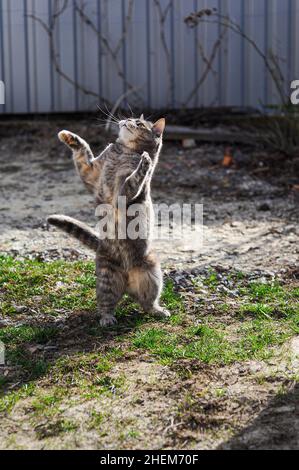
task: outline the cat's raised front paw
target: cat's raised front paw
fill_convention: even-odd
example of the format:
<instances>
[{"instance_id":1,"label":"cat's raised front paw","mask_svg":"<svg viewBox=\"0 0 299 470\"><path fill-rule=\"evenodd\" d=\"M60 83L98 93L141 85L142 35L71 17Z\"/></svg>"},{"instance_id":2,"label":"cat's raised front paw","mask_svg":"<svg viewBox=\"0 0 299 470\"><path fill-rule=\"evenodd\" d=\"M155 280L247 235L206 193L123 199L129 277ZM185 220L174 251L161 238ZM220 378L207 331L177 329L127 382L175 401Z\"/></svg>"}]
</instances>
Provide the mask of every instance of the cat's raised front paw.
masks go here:
<instances>
[{"instance_id":1,"label":"cat's raised front paw","mask_svg":"<svg viewBox=\"0 0 299 470\"><path fill-rule=\"evenodd\" d=\"M148 167L152 165L152 161L150 155L149 156L148 152L144 151L142 155L141 156L142 160L142 164L148 166Z\"/></svg>"},{"instance_id":2,"label":"cat's raised front paw","mask_svg":"<svg viewBox=\"0 0 299 470\"><path fill-rule=\"evenodd\" d=\"M77 149L81 147L82 147L83 143L81 138L75 134L66 130L62 130L64 131L59 132L58 137L60 140L62 142L69 146L72 149Z\"/></svg>"},{"instance_id":3,"label":"cat's raised front paw","mask_svg":"<svg viewBox=\"0 0 299 470\"><path fill-rule=\"evenodd\" d=\"M147 152L143 152L143 153L141 156L140 166L139 169L139 174L143 175L145 176L152 166L152 162L151 158Z\"/></svg>"}]
</instances>

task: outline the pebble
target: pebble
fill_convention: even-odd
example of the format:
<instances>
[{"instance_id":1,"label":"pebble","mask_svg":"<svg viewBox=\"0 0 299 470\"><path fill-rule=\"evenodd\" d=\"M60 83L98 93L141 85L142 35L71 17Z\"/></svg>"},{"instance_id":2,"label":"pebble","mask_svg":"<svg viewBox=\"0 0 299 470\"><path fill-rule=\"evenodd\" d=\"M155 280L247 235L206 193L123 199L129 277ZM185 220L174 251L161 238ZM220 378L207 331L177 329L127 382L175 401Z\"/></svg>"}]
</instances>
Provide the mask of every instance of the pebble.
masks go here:
<instances>
[{"instance_id":1,"label":"pebble","mask_svg":"<svg viewBox=\"0 0 299 470\"><path fill-rule=\"evenodd\" d=\"M258 212L259 211L270 211L271 209L270 205L266 202L265 202L261 204L257 207Z\"/></svg>"}]
</instances>

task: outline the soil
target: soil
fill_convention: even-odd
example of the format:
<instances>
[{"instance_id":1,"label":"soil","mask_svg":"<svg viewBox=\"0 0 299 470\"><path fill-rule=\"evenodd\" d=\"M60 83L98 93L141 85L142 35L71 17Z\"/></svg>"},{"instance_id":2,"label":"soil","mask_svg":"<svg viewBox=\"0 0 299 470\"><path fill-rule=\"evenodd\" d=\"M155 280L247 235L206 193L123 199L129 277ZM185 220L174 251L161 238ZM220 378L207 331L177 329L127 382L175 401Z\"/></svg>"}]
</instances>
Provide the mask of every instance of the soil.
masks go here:
<instances>
[{"instance_id":1,"label":"soil","mask_svg":"<svg viewBox=\"0 0 299 470\"><path fill-rule=\"evenodd\" d=\"M166 144L163 149L160 163L154 178L152 191L154 203L192 203L203 204L203 243L191 246L184 240L157 240L155 245L164 265L176 267L218 265L248 271L257 267L272 271L296 264L298 257L298 207L299 193L295 186L299 180L299 168L298 159L288 161L278 156L270 157L262 152L254 152L250 149L235 149L233 166L224 169L221 164L224 152L224 146L200 145L193 149L182 149L180 145ZM46 217L53 213L66 214L95 225L94 209L91 197L84 188L74 170L70 152L55 137L60 129L66 127L85 137L95 151L100 151L109 139L97 124L74 122L1 123L0 132L1 187L0 191L0 251L10 253L31 256L76 258L90 255L79 243L56 231L49 231L46 224Z\"/></svg>"},{"instance_id":2,"label":"soil","mask_svg":"<svg viewBox=\"0 0 299 470\"><path fill-rule=\"evenodd\" d=\"M231 269L248 273L257 272L266 276L283 275L298 269L299 158L289 159L250 148L234 148L233 164L228 168L221 166L225 147L197 143L195 148L185 149L178 143L165 145L153 182L152 192L155 203L203 203L203 244L190 246L185 240L157 240L155 244L165 270L183 286L189 272L215 267L227 271ZM113 407L119 419L115 426L139 418L141 436L134 448L241 449L299 449L298 385L287 377L298 369L299 338L295 338L278 350L271 363L253 361L222 367L179 361L171 368L154 363L147 355L130 354L116 366L115 375L125 374L129 381L124 396L107 399L104 405L107 409ZM1 175L0 196L0 252L19 257L37 257L43 260L93 258L93 254L65 235L47 227L46 219L49 214L58 213L66 214L95 225L92 197L86 192L74 170L70 153L56 138L57 131L66 128L83 136L95 151L99 151L110 141L96 122L58 121L52 122L40 121L0 122L0 171ZM41 436L47 437L46 448L130 448L113 429L111 423L103 424L101 444L96 433L83 427L74 435L64 437L52 435L45 423L40 423L38 432L30 426L27 416L30 409L30 399L20 407L16 406L12 414L1 421L0 448L45 448ZM70 354L78 338L85 344L80 321L78 328L61 338L63 350ZM86 406L72 404L65 412L65 416L86 416L95 404L87 401ZM224 389L226 394L220 397L210 390ZM196 406L189 401L190 395L198 397ZM257 375L270 379L258 382ZM287 388L287 393L279 394L281 387ZM192 371L192 379L186 372L186 367ZM99 345L90 344L90 350Z\"/></svg>"}]
</instances>

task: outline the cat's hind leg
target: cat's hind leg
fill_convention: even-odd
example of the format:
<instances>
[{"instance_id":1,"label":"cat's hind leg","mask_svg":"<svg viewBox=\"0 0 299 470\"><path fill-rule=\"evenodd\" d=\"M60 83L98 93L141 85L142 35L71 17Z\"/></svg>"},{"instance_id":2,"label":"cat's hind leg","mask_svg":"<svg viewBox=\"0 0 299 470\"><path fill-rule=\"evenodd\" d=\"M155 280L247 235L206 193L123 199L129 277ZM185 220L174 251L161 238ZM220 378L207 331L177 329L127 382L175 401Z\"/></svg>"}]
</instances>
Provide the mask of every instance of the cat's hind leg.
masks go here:
<instances>
[{"instance_id":1,"label":"cat's hind leg","mask_svg":"<svg viewBox=\"0 0 299 470\"><path fill-rule=\"evenodd\" d=\"M125 292L127 283L127 277L125 273L108 259L103 256L97 256L96 269L97 279L96 283L97 297L97 303L98 313L100 317L100 322L101 326L108 326L116 323L115 312L115 308Z\"/></svg>"},{"instance_id":2,"label":"cat's hind leg","mask_svg":"<svg viewBox=\"0 0 299 470\"><path fill-rule=\"evenodd\" d=\"M128 273L128 285L127 290L130 295L141 305L145 312L153 314L160 317L170 317L170 312L159 304L160 297L163 286L163 275L159 263L153 260L151 255L146 258L141 266L132 268Z\"/></svg>"}]
</instances>

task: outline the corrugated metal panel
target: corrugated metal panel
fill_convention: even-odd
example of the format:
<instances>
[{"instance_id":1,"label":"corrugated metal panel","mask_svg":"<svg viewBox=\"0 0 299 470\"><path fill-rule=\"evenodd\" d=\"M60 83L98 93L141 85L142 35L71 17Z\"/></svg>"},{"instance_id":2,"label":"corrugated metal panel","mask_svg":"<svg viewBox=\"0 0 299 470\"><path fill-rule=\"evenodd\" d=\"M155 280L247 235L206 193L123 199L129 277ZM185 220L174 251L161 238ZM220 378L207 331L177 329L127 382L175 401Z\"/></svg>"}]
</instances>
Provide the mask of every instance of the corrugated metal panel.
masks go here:
<instances>
[{"instance_id":1,"label":"corrugated metal panel","mask_svg":"<svg viewBox=\"0 0 299 470\"><path fill-rule=\"evenodd\" d=\"M285 80L285 89L287 93L290 81L299 78L298 32L299 28L299 0L147 0L0 0L0 79L6 84L6 104L0 106L0 113L55 112L64 111L93 110L104 100L113 105L119 97L133 88L135 92L128 96L128 103L148 107L165 107L226 105L255 106L279 103L279 95L263 60L247 40L229 30L217 49L209 74L196 91L196 84L203 78L207 62L215 51L215 45L224 28L218 24L205 24L193 29L188 28L184 22L185 15L201 9L216 7L221 15L228 15L256 44L265 55L271 53L276 57ZM51 41L45 29L50 27L54 15L62 9L63 13L57 17L53 37L56 65L51 56ZM83 10L83 16L76 7Z\"/></svg>"}]
</instances>

